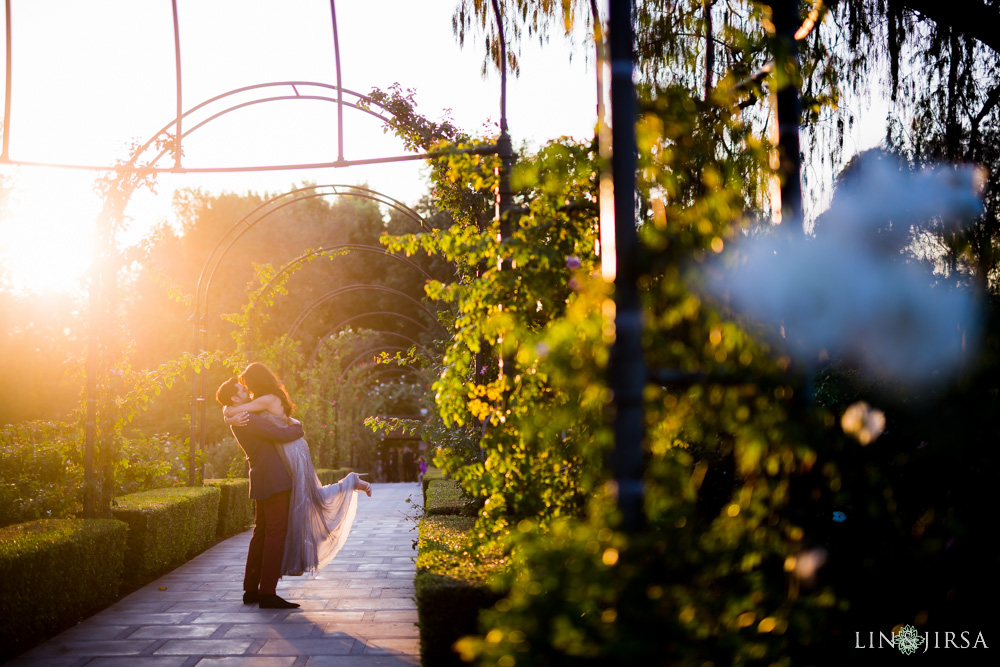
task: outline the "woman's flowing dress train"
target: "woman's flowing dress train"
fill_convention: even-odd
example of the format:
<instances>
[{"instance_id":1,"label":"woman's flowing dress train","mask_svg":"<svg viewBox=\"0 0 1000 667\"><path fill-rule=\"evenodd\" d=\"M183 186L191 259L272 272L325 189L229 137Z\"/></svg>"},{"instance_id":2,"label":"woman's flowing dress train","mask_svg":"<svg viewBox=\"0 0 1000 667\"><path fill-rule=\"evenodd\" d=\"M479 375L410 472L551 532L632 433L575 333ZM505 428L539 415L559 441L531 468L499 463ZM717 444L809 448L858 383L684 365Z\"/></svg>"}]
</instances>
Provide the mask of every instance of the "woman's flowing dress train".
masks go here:
<instances>
[{"instance_id":1,"label":"woman's flowing dress train","mask_svg":"<svg viewBox=\"0 0 1000 667\"><path fill-rule=\"evenodd\" d=\"M329 563L342 548L348 537L357 509L357 474L353 472L337 483L323 486L316 474L307 443L304 438L284 445L277 445L279 454L286 465L292 479L288 526L282 563L281 575L296 575L317 570ZM276 421L285 418L275 416Z\"/></svg>"}]
</instances>

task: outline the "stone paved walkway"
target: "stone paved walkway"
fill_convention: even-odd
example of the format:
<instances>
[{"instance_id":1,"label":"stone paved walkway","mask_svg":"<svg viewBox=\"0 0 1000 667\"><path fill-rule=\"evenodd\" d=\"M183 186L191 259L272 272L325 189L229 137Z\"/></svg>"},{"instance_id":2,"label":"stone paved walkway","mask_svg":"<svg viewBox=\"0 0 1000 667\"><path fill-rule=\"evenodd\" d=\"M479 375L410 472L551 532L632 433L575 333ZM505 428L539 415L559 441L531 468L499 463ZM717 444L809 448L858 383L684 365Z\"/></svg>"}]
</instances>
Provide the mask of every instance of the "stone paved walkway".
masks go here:
<instances>
[{"instance_id":1,"label":"stone paved walkway","mask_svg":"<svg viewBox=\"0 0 1000 667\"><path fill-rule=\"evenodd\" d=\"M303 605L297 610L264 610L242 603L242 579L250 531L224 541L87 620L7 663L11 667L238 667L360 667L420 665L414 588L416 524L406 498L422 501L419 484L373 484L373 498L360 495L358 513L347 543L332 563L315 575L282 578L278 586L278 595Z\"/></svg>"}]
</instances>

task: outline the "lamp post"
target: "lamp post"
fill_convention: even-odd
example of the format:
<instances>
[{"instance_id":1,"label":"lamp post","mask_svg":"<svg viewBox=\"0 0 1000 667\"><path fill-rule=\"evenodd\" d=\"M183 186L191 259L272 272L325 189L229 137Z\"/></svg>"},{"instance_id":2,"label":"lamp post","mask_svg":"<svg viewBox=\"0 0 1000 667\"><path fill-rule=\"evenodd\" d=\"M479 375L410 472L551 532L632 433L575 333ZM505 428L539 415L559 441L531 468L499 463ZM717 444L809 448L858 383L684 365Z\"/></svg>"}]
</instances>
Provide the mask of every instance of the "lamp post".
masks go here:
<instances>
[{"instance_id":1,"label":"lamp post","mask_svg":"<svg viewBox=\"0 0 1000 667\"><path fill-rule=\"evenodd\" d=\"M799 127L801 112L798 88L798 47L795 33L801 27L798 12L799 3L795 0L771 0L765 3L771 7L775 33L774 54L775 79L785 82L776 92L776 119L778 130L778 149L779 161L778 172L781 179L780 196L780 208L781 218L789 234L793 231L792 222L802 225L801 165L800 154Z\"/></svg>"},{"instance_id":2,"label":"lamp post","mask_svg":"<svg viewBox=\"0 0 1000 667\"><path fill-rule=\"evenodd\" d=\"M627 531L640 529L643 522L642 454L644 434L642 397L647 375L642 344L642 320L638 284L638 239L635 217L635 176L636 164L635 113L636 107L633 80L633 32L630 0L611 0L609 7L609 44L611 71L612 160L614 247L608 250L614 254L614 309L615 339L612 345L609 366L609 381L613 396L613 425L615 446L613 463L618 505L622 515L622 527Z\"/></svg>"}]
</instances>

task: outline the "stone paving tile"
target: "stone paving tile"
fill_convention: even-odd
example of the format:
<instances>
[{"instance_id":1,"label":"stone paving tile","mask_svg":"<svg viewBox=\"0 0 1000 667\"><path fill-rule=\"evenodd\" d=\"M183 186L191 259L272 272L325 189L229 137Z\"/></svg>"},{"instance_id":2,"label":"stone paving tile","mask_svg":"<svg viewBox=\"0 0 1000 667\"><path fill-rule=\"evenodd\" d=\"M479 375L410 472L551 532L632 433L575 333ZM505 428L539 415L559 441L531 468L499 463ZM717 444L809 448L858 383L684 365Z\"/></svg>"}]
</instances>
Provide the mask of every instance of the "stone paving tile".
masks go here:
<instances>
[{"instance_id":1,"label":"stone paving tile","mask_svg":"<svg viewBox=\"0 0 1000 667\"><path fill-rule=\"evenodd\" d=\"M228 639L239 639L243 638L260 639L285 638L299 638L306 637L316 634L322 635L323 633L316 625L309 623L285 624L257 624L235 625L225 632L224 637Z\"/></svg>"},{"instance_id":2,"label":"stone paving tile","mask_svg":"<svg viewBox=\"0 0 1000 667\"><path fill-rule=\"evenodd\" d=\"M419 654L419 638L377 638L368 641L364 653L365 655L378 654Z\"/></svg>"},{"instance_id":3,"label":"stone paving tile","mask_svg":"<svg viewBox=\"0 0 1000 667\"><path fill-rule=\"evenodd\" d=\"M63 632L59 637L65 641L82 640L86 641L105 640L113 640L130 630L130 624L120 624L118 625L78 625Z\"/></svg>"},{"instance_id":4,"label":"stone paving tile","mask_svg":"<svg viewBox=\"0 0 1000 667\"><path fill-rule=\"evenodd\" d=\"M230 623L236 624L257 623L266 624L270 623L281 622L288 613L283 610L261 610L247 606L246 609L254 611L232 612L209 612L198 615L188 622L195 623L219 624Z\"/></svg>"},{"instance_id":5,"label":"stone paving tile","mask_svg":"<svg viewBox=\"0 0 1000 667\"><path fill-rule=\"evenodd\" d=\"M351 653L356 641L353 637L345 636L328 636L317 638L305 638L271 639L267 640L262 648L258 651L258 655L303 655L307 656L328 655L347 655Z\"/></svg>"},{"instance_id":6,"label":"stone paving tile","mask_svg":"<svg viewBox=\"0 0 1000 667\"><path fill-rule=\"evenodd\" d=\"M318 582L314 585L304 586L298 589L289 589L289 594L297 600L306 599L322 599L345 598L345 597L356 598L373 597L376 590L381 590L374 587L360 588L349 588L345 586L329 586Z\"/></svg>"},{"instance_id":7,"label":"stone paving tile","mask_svg":"<svg viewBox=\"0 0 1000 667\"><path fill-rule=\"evenodd\" d=\"M374 562L362 563L357 566L358 571L378 571L401 570L405 568L389 563L389 559L378 559ZM411 563L410 570L414 570Z\"/></svg>"},{"instance_id":8,"label":"stone paving tile","mask_svg":"<svg viewBox=\"0 0 1000 667\"><path fill-rule=\"evenodd\" d=\"M325 610L323 611L312 611L302 614L298 614L289 618L284 622L291 623L306 622L320 624L330 622L358 622L363 620L364 612L356 610L344 611Z\"/></svg>"},{"instance_id":9,"label":"stone paving tile","mask_svg":"<svg viewBox=\"0 0 1000 667\"><path fill-rule=\"evenodd\" d=\"M414 609L414 602L408 598L390 598L372 598L368 599L346 598L334 601L334 609L353 610L359 609L370 610L403 609Z\"/></svg>"},{"instance_id":10,"label":"stone paving tile","mask_svg":"<svg viewBox=\"0 0 1000 667\"><path fill-rule=\"evenodd\" d=\"M409 598L415 596L415 589L412 587L390 588L384 588L380 589L380 597L384 598L393 597L404 597Z\"/></svg>"},{"instance_id":11,"label":"stone paving tile","mask_svg":"<svg viewBox=\"0 0 1000 667\"><path fill-rule=\"evenodd\" d=\"M205 657L196 663L196 667L291 667L296 661L296 656L241 656L239 657Z\"/></svg>"},{"instance_id":12,"label":"stone paving tile","mask_svg":"<svg viewBox=\"0 0 1000 667\"><path fill-rule=\"evenodd\" d=\"M347 634L358 639L381 638L411 638L419 636L419 629L414 623L391 623L387 622L377 623L333 623L322 626L323 634Z\"/></svg>"},{"instance_id":13,"label":"stone paving tile","mask_svg":"<svg viewBox=\"0 0 1000 667\"><path fill-rule=\"evenodd\" d=\"M420 489L416 484L376 485L373 499L360 497L356 522L345 547L330 566L315 574L281 580L277 594L303 605L297 610L263 610L242 603L242 581L249 531L228 539L105 610L8 663L4 667L272 667L400 667L419 664L419 643L413 585L414 568L413 523L403 515L410 510L405 500Z\"/></svg>"},{"instance_id":14,"label":"stone paving tile","mask_svg":"<svg viewBox=\"0 0 1000 667\"><path fill-rule=\"evenodd\" d=\"M30 657L26 654L24 654L4 663L4 667L75 667L87 659L81 659L74 656L40 657Z\"/></svg>"},{"instance_id":15,"label":"stone paving tile","mask_svg":"<svg viewBox=\"0 0 1000 667\"><path fill-rule=\"evenodd\" d=\"M238 606L242 606L241 601L233 600L218 600L216 601L179 601L168 605L164 611L177 612L226 611L231 611ZM278 595L282 595L283 591L279 588Z\"/></svg>"},{"instance_id":16,"label":"stone paving tile","mask_svg":"<svg viewBox=\"0 0 1000 667\"><path fill-rule=\"evenodd\" d=\"M378 622L407 622L416 623L418 619L415 603L413 610L383 610L374 612L374 620Z\"/></svg>"},{"instance_id":17,"label":"stone paving tile","mask_svg":"<svg viewBox=\"0 0 1000 667\"><path fill-rule=\"evenodd\" d=\"M160 602L148 601L138 602L131 599L132 595L117 603L112 608L117 612L141 614L139 613L155 613L163 611L164 603Z\"/></svg>"},{"instance_id":18,"label":"stone paving tile","mask_svg":"<svg viewBox=\"0 0 1000 667\"><path fill-rule=\"evenodd\" d=\"M153 639L176 638L207 638L212 636L219 627L216 625L170 625L166 626L161 625L157 626L144 626L140 627L127 636L131 639L149 638Z\"/></svg>"},{"instance_id":19,"label":"stone paving tile","mask_svg":"<svg viewBox=\"0 0 1000 667\"><path fill-rule=\"evenodd\" d=\"M98 657L86 663L86 667L181 667L189 659L184 656L130 656L128 657Z\"/></svg>"},{"instance_id":20,"label":"stone paving tile","mask_svg":"<svg viewBox=\"0 0 1000 667\"><path fill-rule=\"evenodd\" d=\"M101 624L128 625L176 624L181 623L192 614L185 612L163 613L134 613L118 610L117 607L112 607L87 620L87 627Z\"/></svg>"},{"instance_id":21,"label":"stone paving tile","mask_svg":"<svg viewBox=\"0 0 1000 667\"><path fill-rule=\"evenodd\" d=\"M25 657L84 656L97 656L134 655L142 652L154 644L153 640L146 639L132 640L62 640L60 636L26 652Z\"/></svg>"},{"instance_id":22,"label":"stone paving tile","mask_svg":"<svg viewBox=\"0 0 1000 667\"><path fill-rule=\"evenodd\" d=\"M224 592L220 590L172 590L168 588L168 590L150 589L141 589L134 594L141 594L151 601L155 600L164 603L183 601L200 602L208 602L218 600Z\"/></svg>"},{"instance_id":23,"label":"stone paving tile","mask_svg":"<svg viewBox=\"0 0 1000 667\"><path fill-rule=\"evenodd\" d=\"M191 656L214 655L239 655L245 653L253 642L246 640L218 639L168 639L163 645L156 649L153 653L157 655L186 655Z\"/></svg>"},{"instance_id":24,"label":"stone paving tile","mask_svg":"<svg viewBox=\"0 0 1000 667\"><path fill-rule=\"evenodd\" d=\"M419 655L410 655L398 654L396 655L362 655L340 656L322 656L310 657L304 667L404 667L410 665L420 665Z\"/></svg>"}]
</instances>

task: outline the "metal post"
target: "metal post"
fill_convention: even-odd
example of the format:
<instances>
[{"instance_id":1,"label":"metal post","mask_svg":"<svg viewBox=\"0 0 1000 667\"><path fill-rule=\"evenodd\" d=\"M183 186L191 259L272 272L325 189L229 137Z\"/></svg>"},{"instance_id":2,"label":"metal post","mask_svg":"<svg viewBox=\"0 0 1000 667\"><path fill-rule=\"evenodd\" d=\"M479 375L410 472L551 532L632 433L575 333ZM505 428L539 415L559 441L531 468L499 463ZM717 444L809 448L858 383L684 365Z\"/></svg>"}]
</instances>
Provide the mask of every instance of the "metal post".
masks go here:
<instances>
[{"instance_id":1,"label":"metal post","mask_svg":"<svg viewBox=\"0 0 1000 667\"><path fill-rule=\"evenodd\" d=\"M499 46L499 67L501 79L500 112L500 125L501 133L497 141L496 148L500 163L498 170L498 191L496 201L495 216L498 222L500 243L511 237L514 220L513 193L510 180L515 157L509 132L506 114L506 81L507 53L503 22L498 0L491 0L496 22ZM509 370L510 360L502 356L498 360L500 377ZM498 269L509 270L511 267L503 262L502 255L498 260ZM502 343L502 339L498 339L498 344ZM477 373L479 372L477 361Z\"/></svg>"},{"instance_id":2,"label":"metal post","mask_svg":"<svg viewBox=\"0 0 1000 667\"><path fill-rule=\"evenodd\" d=\"M196 462L196 448L199 441L198 427L199 403L199 383L198 374L192 370L192 379L190 421L189 448L189 473L188 486L196 486L195 464Z\"/></svg>"},{"instance_id":3,"label":"metal post","mask_svg":"<svg viewBox=\"0 0 1000 667\"><path fill-rule=\"evenodd\" d=\"M200 373L192 369L192 374L188 465L189 469L188 486L200 486L200 481L199 477L203 477L203 470L196 471L197 451L199 444L204 442L205 434L205 397L204 370ZM204 351L206 332L204 324L205 316L198 313L196 305L196 312L191 318L197 328L198 346L200 350Z\"/></svg>"},{"instance_id":4,"label":"metal post","mask_svg":"<svg viewBox=\"0 0 1000 667\"><path fill-rule=\"evenodd\" d=\"M341 67L339 43L335 4L335 0L330 0L331 16L333 36L335 67L336 84L337 88L337 126L338 130L337 147L337 162L344 162L343 139L343 91Z\"/></svg>"},{"instance_id":5,"label":"metal post","mask_svg":"<svg viewBox=\"0 0 1000 667\"><path fill-rule=\"evenodd\" d=\"M179 24L176 0L172 0L172 10L174 37L175 63L176 89L176 105L175 128L176 132L174 149L175 169L181 170L182 144L183 131L182 126L183 115L181 59L180 49Z\"/></svg>"},{"instance_id":6,"label":"metal post","mask_svg":"<svg viewBox=\"0 0 1000 667\"><path fill-rule=\"evenodd\" d=\"M7 0L5 4L6 25L6 47L5 51L6 63L5 95L4 106L4 116L2 133L2 152L0 152L0 159L6 162L9 158L9 145L11 116L12 74L12 42L11 38L12 34L11 21L11 1Z\"/></svg>"},{"instance_id":7,"label":"metal post","mask_svg":"<svg viewBox=\"0 0 1000 667\"><path fill-rule=\"evenodd\" d=\"M207 403L206 380L207 370L203 368L199 375L199 427L198 450L204 453L206 449L205 441L206 437L206 409ZM204 459L201 464L197 468L197 475L193 475L195 468L192 464L192 475L193 479L188 486L202 486L203 484L205 469ZM202 350L205 350L205 331L203 327L201 331L202 343Z\"/></svg>"},{"instance_id":8,"label":"metal post","mask_svg":"<svg viewBox=\"0 0 1000 667\"><path fill-rule=\"evenodd\" d=\"M801 113L798 89L798 50L795 35L800 23L797 0L773 0L768 3L771 7L776 39L775 52L775 71L789 80L777 93L777 114L781 186L781 217L789 233L802 224L801 162L800 156L799 126Z\"/></svg>"},{"instance_id":9,"label":"metal post","mask_svg":"<svg viewBox=\"0 0 1000 667\"><path fill-rule=\"evenodd\" d=\"M89 299L90 313L90 326L86 367L86 410L84 460L83 518L97 518L97 484L94 466L94 450L96 435L97 401L97 372L98 366L97 358L99 347L97 325L100 310L98 288L100 281L100 249L94 252L94 265L91 271L91 279Z\"/></svg>"},{"instance_id":10,"label":"metal post","mask_svg":"<svg viewBox=\"0 0 1000 667\"><path fill-rule=\"evenodd\" d=\"M615 340L612 346L610 362L610 385L613 393L614 429L614 471L619 505L625 530L636 530L643 525L642 453L644 433L642 395L647 376L641 340L642 332L641 306L637 282L637 262L638 240L635 217L635 176L636 164L635 117L636 109L633 77L633 36L630 0L609 0L609 45L611 65L612 165L614 196L616 271L614 284L615 314Z\"/></svg>"}]
</instances>

